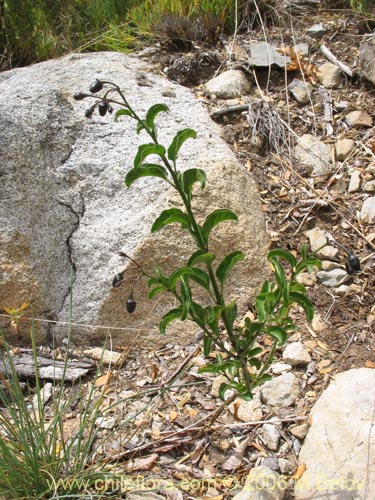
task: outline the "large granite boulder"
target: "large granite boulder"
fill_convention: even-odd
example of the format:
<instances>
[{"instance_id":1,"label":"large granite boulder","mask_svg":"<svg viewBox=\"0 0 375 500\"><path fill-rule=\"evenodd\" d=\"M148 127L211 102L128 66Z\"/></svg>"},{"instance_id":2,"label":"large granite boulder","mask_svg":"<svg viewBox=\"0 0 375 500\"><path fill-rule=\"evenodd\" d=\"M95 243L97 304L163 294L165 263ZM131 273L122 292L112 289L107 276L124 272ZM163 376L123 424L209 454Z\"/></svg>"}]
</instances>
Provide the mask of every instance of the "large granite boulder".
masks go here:
<instances>
[{"instance_id":1,"label":"large granite boulder","mask_svg":"<svg viewBox=\"0 0 375 500\"><path fill-rule=\"evenodd\" d=\"M151 237L150 230L153 221L175 198L175 193L160 179L143 178L128 189L124 186L124 176L130 168L138 146L149 139L141 133L138 137L131 119L122 119L116 123L110 115L86 119L84 113L90 102L73 100L74 93L87 90L94 78L115 81L141 116L153 103L162 102L170 106L170 113L158 116L160 143L169 144L177 130L187 127L195 128L199 138L187 141L181 150L179 165L183 169L199 166L207 171L208 183L205 190L197 189L195 203L199 220L215 208L231 208L239 215L239 222L226 222L218 226L212 236L212 248L220 256L239 248L247 254L246 260L235 267L228 284L228 297L237 297L242 310L257 290L264 276L267 245L264 220L256 185L220 137L220 131L189 90L153 74L143 77L141 60L118 53L97 53L69 56L0 74L0 159L1 190L0 259L0 307L14 307L26 301L32 302L35 317L66 322L69 318L70 286L73 282L71 313L73 325L73 341L99 343L109 332L115 341L125 345L140 331L138 344L147 346L165 343L167 339L158 333L157 326L161 317L173 304L171 297L158 296L150 302L147 298L147 280L139 280L135 287L136 311L130 315L126 312L125 303L138 275L134 265L118 255L121 250L136 259L148 272L158 265L166 272L184 264L194 248L188 236L176 225L171 225ZM169 326L174 340L188 342L196 328L187 322ZM43 336L57 335L59 339L66 335L67 328L53 323L36 323ZM118 288L112 288L112 276L125 269L125 282ZM29 331L28 322L20 322L21 334ZM7 327L10 322L2 317L2 325Z\"/></svg>"}]
</instances>

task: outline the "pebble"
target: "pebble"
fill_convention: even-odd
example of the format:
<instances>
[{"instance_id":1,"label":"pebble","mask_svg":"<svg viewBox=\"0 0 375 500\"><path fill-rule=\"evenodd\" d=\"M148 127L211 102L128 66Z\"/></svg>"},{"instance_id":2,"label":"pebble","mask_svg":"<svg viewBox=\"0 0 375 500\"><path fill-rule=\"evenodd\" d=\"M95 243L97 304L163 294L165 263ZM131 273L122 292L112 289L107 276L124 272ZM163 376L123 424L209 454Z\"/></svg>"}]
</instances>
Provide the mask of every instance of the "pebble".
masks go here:
<instances>
[{"instance_id":1,"label":"pebble","mask_svg":"<svg viewBox=\"0 0 375 500\"><path fill-rule=\"evenodd\" d=\"M336 142L336 157L338 161L344 161L348 156L355 146L355 142L351 139L341 139Z\"/></svg>"},{"instance_id":2,"label":"pebble","mask_svg":"<svg viewBox=\"0 0 375 500\"><path fill-rule=\"evenodd\" d=\"M332 172L331 153L329 147L315 136L311 134L306 134L298 138L298 143L293 151L296 158L301 164L308 174L316 177L325 176Z\"/></svg>"},{"instance_id":3,"label":"pebble","mask_svg":"<svg viewBox=\"0 0 375 500\"><path fill-rule=\"evenodd\" d=\"M263 460L261 464L262 466L267 467L271 470L278 472L280 471L280 469L278 461L275 457L271 456L273 457L268 457Z\"/></svg>"},{"instance_id":4,"label":"pebble","mask_svg":"<svg viewBox=\"0 0 375 500\"><path fill-rule=\"evenodd\" d=\"M278 463L280 471L282 474L289 475L293 473L295 471L296 467L292 462L284 458L279 458Z\"/></svg>"},{"instance_id":5,"label":"pebble","mask_svg":"<svg viewBox=\"0 0 375 500\"><path fill-rule=\"evenodd\" d=\"M361 175L359 171L358 170L354 170L350 177L349 185L348 188L348 192L351 193L359 191L361 184Z\"/></svg>"},{"instance_id":6,"label":"pebble","mask_svg":"<svg viewBox=\"0 0 375 500\"><path fill-rule=\"evenodd\" d=\"M365 111L361 110L351 111L346 117L345 120L348 125L353 128L372 127L373 125L373 120L371 116Z\"/></svg>"},{"instance_id":7,"label":"pebble","mask_svg":"<svg viewBox=\"0 0 375 500\"><path fill-rule=\"evenodd\" d=\"M217 98L228 99L236 98L249 93L251 89L250 84L244 73L239 70L228 70L213 78L207 82L205 86L207 91L216 95Z\"/></svg>"},{"instance_id":8,"label":"pebble","mask_svg":"<svg viewBox=\"0 0 375 500\"><path fill-rule=\"evenodd\" d=\"M276 375L279 375L283 373L288 372L292 369L292 366L290 364L279 362L275 362L277 363L272 364L271 369L272 373Z\"/></svg>"},{"instance_id":9,"label":"pebble","mask_svg":"<svg viewBox=\"0 0 375 500\"><path fill-rule=\"evenodd\" d=\"M307 272L305 272L298 275L297 274L296 280L299 284L300 283L305 286L313 286L316 282L317 281L316 274L314 273L311 274Z\"/></svg>"},{"instance_id":10,"label":"pebble","mask_svg":"<svg viewBox=\"0 0 375 500\"><path fill-rule=\"evenodd\" d=\"M285 490L286 482L282 480L278 473L262 465L260 465L251 469L247 477L243 490L234 496L232 500L282 500L285 494Z\"/></svg>"},{"instance_id":11,"label":"pebble","mask_svg":"<svg viewBox=\"0 0 375 500\"><path fill-rule=\"evenodd\" d=\"M329 271L320 271L316 273L318 278L324 286L333 287L337 287L344 283L348 279L348 275L345 270L340 268L336 268Z\"/></svg>"},{"instance_id":12,"label":"pebble","mask_svg":"<svg viewBox=\"0 0 375 500\"><path fill-rule=\"evenodd\" d=\"M371 180L371 181L366 182L363 187L363 191L371 194L375 193L375 180Z\"/></svg>"},{"instance_id":13,"label":"pebble","mask_svg":"<svg viewBox=\"0 0 375 500\"><path fill-rule=\"evenodd\" d=\"M290 427L288 429L291 434L299 439L304 439L306 436L309 429L309 424L307 423L301 423L303 424L294 425Z\"/></svg>"},{"instance_id":14,"label":"pebble","mask_svg":"<svg viewBox=\"0 0 375 500\"><path fill-rule=\"evenodd\" d=\"M310 363L311 359L310 355L301 342L294 342L287 345L283 353L283 360L287 363L293 366L306 365Z\"/></svg>"},{"instance_id":15,"label":"pebble","mask_svg":"<svg viewBox=\"0 0 375 500\"><path fill-rule=\"evenodd\" d=\"M281 375L263 384L261 388L261 397L265 404L277 407L289 407L295 402L300 393L300 385L299 381L295 375L289 372Z\"/></svg>"},{"instance_id":16,"label":"pebble","mask_svg":"<svg viewBox=\"0 0 375 500\"><path fill-rule=\"evenodd\" d=\"M270 423L268 423L263 425L260 432L261 436L265 443L268 449L272 451L276 451L278 449L281 436L278 426ZM269 422L276 421L280 426L278 418L272 417L274 418L269 419Z\"/></svg>"},{"instance_id":17,"label":"pebble","mask_svg":"<svg viewBox=\"0 0 375 500\"><path fill-rule=\"evenodd\" d=\"M317 252L317 256L321 258L326 258L333 259L338 255L339 251L338 249L332 246L328 245L320 248L328 242L326 232L316 227L310 230L306 233L310 241L311 251L315 252L319 249L321 249Z\"/></svg>"},{"instance_id":18,"label":"pebble","mask_svg":"<svg viewBox=\"0 0 375 500\"><path fill-rule=\"evenodd\" d=\"M327 271L337 268L337 263L331 261L323 260L322 263L322 270Z\"/></svg>"},{"instance_id":19,"label":"pebble","mask_svg":"<svg viewBox=\"0 0 375 500\"><path fill-rule=\"evenodd\" d=\"M316 39L321 38L327 33L327 29L323 27L323 24L321 23L317 23L310 27L306 32L306 34L312 38Z\"/></svg>"},{"instance_id":20,"label":"pebble","mask_svg":"<svg viewBox=\"0 0 375 500\"><path fill-rule=\"evenodd\" d=\"M320 74L320 79L323 87L328 88L338 88L342 86L343 80L343 75L339 67L334 64L328 62L319 66L318 70Z\"/></svg>"},{"instance_id":21,"label":"pebble","mask_svg":"<svg viewBox=\"0 0 375 500\"><path fill-rule=\"evenodd\" d=\"M298 79L294 79L288 86L288 90L298 103L302 104L306 104L310 101L313 88L311 84Z\"/></svg>"},{"instance_id":22,"label":"pebble","mask_svg":"<svg viewBox=\"0 0 375 500\"><path fill-rule=\"evenodd\" d=\"M241 399L235 400L240 403L240 404L237 410L237 415L240 420L244 422L253 422L258 421L263 419L262 404L260 398L260 393L258 392L250 401L246 401ZM234 406L232 403L229 408L232 413Z\"/></svg>"},{"instance_id":23,"label":"pebble","mask_svg":"<svg viewBox=\"0 0 375 500\"><path fill-rule=\"evenodd\" d=\"M360 219L361 223L366 224L374 224L375 222L375 197L368 197L363 203L360 214Z\"/></svg>"},{"instance_id":24,"label":"pebble","mask_svg":"<svg viewBox=\"0 0 375 500\"><path fill-rule=\"evenodd\" d=\"M318 333L324 331L325 327L326 327L325 323L321 318L320 314L315 312L314 317L311 323L311 326L314 331Z\"/></svg>"}]
</instances>

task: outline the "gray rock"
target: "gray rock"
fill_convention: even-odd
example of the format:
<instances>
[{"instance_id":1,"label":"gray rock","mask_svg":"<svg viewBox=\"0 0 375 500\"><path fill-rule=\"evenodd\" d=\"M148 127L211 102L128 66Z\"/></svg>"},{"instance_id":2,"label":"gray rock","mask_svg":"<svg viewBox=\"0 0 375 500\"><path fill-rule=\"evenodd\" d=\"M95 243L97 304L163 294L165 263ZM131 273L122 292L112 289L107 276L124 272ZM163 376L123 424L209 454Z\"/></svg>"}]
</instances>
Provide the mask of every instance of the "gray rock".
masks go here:
<instances>
[{"instance_id":1,"label":"gray rock","mask_svg":"<svg viewBox=\"0 0 375 500\"><path fill-rule=\"evenodd\" d=\"M306 470L301 479L296 482L295 489L295 495L298 500L317 499L329 498L330 500L369 499L375 498L375 477L373 444L375 440L374 413L375 387L375 370L366 368L350 370L337 375L320 397L311 411L312 424L300 452L299 461L306 464Z\"/></svg>"},{"instance_id":2,"label":"gray rock","mask_svg":"<svg viewBox=\"0 0 375 500\"><path fill-rule=\"evenodd\" d=\"M343 76L342 72L339 67L334 64L328 62L319 66L318 70L320 74L320 79L323 87L328 88L338 88L342 86L343 82Z\"/></svg>"},{"instance_id":3,"label":"gray rock","mask_svg":"<svg viewBox=\"0 0 375 500\"><path fill-rule=\"evenodd\" d=\"M85 110L94 100L74 101L73 94L87 89L95 77L115 81L125 92L141 117L151 105L160 102L167 104L171 111L157 117L160 142L168 145L177 131L188 126L197 130L198 138L187 142L182 148L179 163L180 168L203 167L209 177L205 191L196 186L195 204L199 221L215 208L232 208L239 216L239 223L222 223L212 235L211 244L219 259L234 249L242 249L247 255L247 259L235 267L229 282L228 296L239 298L240 308L245 308L251 287L257 288L264 278L267 240L259 196L255 182L243 172L232 152L220 138L220 132L189 90L155 75L147 75L153 87L137 85L144 63L135 57L111 53L77 54L2 73L0 81L0 103L2 197L0 201L0 266L1 270L0 303L12 306L14 299L33 302L35 316L64 321L69 318L69 293L73 266L73 283L72 322L93 325L106 325L124 329L73 327L74 342L102 343L107 332L111 332L113 341L125 345L141 328L140 343L149 347L165 343L165 338L157 333L157 324L163 314L173 306L169 298L157 297L149 302L146 279L138 281L134 291L137 307L133 315L126 314L125 303L139 275L133 265L118 255L121 250L137 260L148 273L159 264L165 273L185 264L194 247L189 237L174 223L151 236L150 231L153 220L177 198L173 190L156 178L139 179L129 190L124 187L124 176L129 169L139 145L149 140L144 133L136 135L133 121L122 117L116 123L111 116L101 117L96 113L90 121L84 117ZM188 342L197 330L192 324L175 322L173 326L174 341ZM124 268L126 273L124 283L116 289L111 286L113 276ZM55 328L52 324L46 334L66 335L66 327ZM164 91L173 87L176 97L163 96ZM21 326L21 333L28 334L28 323Z\"/></svg>"},{"instance_id":4,"label":"gray rock","mask_svg":"<svg viewBox=\"0 0 375 500\"><path fill-rule=\"evenodd\" d=\"M349 112L345 119L345 120L348 125L353 128L372 127L373 123L373 119L372 118L366 111L360 110Z\"/></svg>"},{"instance_id":5,"label":"gray rock","mask_svg":"<svg viewBox=\"0 0 375 500\"><path fill-rule=\"evenodd\" d=\"M348 156L355 146L355 142L351 139L341 139L336 142L336 157L338 161L344 161Z\"/></svg>"},{"instance_id":6,"label":"gray rock","mask_svg":"<svg viewBox=\"0 0 375 500\"><path fill-rule=\"evenodd\" d=\"M210 93L215 94L218 98L227 99L239 97L248 94L251 88L248 80L243 72L239 70L228 70L213 78L205 84L206 90Z\"/></svg>"},{"instance_id":7,"label":"gray rock","mask_svg":"<svg viewBox=\"0 0 375 500\"><path fill-rule=\"evenodd\" d=\"M307 35L315 39L317 39L321 38L327 33L327 29L323 27L323 24L321 23L317 23L310 27L306 32Z\"/></svg>"},{"instance_id":8,"label":"gray rock","mask_svg":"<svg viewBox=\"0 0 375 500\"><path fill-rule=\"evenodd\" d=\"M274 362L271 366L272 373L276 375L279 375L286 372L290 371L292 368L292 366L290 364L279 362L275 363Z\"/></svg>"},{"instance_id":9,"label":"gray rock","mask_svg":"<svg viewBox=\"0 0 375 500\"><path fill-rule=\"evenodd\" d=\"M301 80L295 79L288 85L288 89L297 102L301 104L304 104L309 102L311 98L311 94L313 89L312 85L307 82Z\"/></svg>"},{"instance_id":10,"label":"gray rock","mask_svg":"<svg viewBox=\"0 0 375 500\"><path fill-rule=\"evenodd\" d=\"M361 74L368 80L375 85L375 38L374 34L372 34L367 36L363 37L359 49L359 66Z\"/></svg>"},{"instance_id":11,"label":"gray rock","mask_svg":"<svg viewBox=\"0 0 375 500\"><path fill-rule=\"evenodd\" d=\"M337 287L344 283L348 279L348 275L345 270L340 268L336 268L328 271L321 271L317 272L317 276L323 285L330 287Z\"/></svg>"},{"instance_id":12,"label":"gray rock","mask_svg":"<svg viewBox=\"0 0 375 500\"><path fill-rule=\"evenodd\" d=\"M312 361L310 355L302 343L303 342L293 342L288 344L287 345L283 353L283 360L287 363L293 366L306 365Z\"/></svg>"},{"instance_id":13,"label":"gray rock","mask_svg":"<svg viewBox=\"0 0 375 500\"><path fill-rule=\"evenodd\" d=\"M331 162L331 154L328 146L313 135L311 134L305 134L299 138L298 143L295 148L294 153L296 160L300 162L308 175L317 176L327 176L333 169Z\"/></svg>"},{"instance_id":14,"label":"gray rock","mask_svg":"<svg viewBox=\"0 0 375 500\"><path fill-rule=\"evenodd\" d=\"M270 419L270 422L274 421L278 422L278 425L276 425L269 423L263 425L260 432L262 438L266 445L269 450L274 451L278 449L281 436L279 428L278 429L279 422L279 418L274 417Z\"/></svg>"},{"instance_id":15,"label":"gray rock","mask_svg":"<svg viewBox=\"0 0 375 500\"><path fill-rule=\"evenodd\" d=\"M295 402L300 392L300 385L296 376L292 373L285 373L264 384L261 388L261 393L262 399L266 404L277 407L289 407Z\"/></svg>"},{"instance_id":16,"label":"gray rock","mask_svg":"<svg viewBox=\"0 0 375 500\"><path fill-rule=\"evenodd\" d=\"M276 472L264 466L259 466L251 469L247 477L243 490L234 496L232 500L282 500L285 494L285 490L287 486L287 482Z\"/></svg>"},{"instance_id":17,"label":"gray rock","mask_svg":"<svg viewBox=\"0 0 375 500\"><path fill-rule=\"evenodd\" d=\"M348 188L348 192L351 193L359 191L361 184L361 174L358 170L354 170L350 177L349 185Z\"/></svg>"},{"instance_id":18,"label":"gray rock","mask_svg":"<svg viewBox=\"0 0 375 500\"><path fill-rule=\"evenodd\" d=\"M274 471L279 472L280 470L278 461L275 457L271 456L273 457L268 457L263 460L261 464L261 465L270 469Z\"/></svg>"},{"instance_id":19,"label":"gray rock","mask_svg":"<svg viewBox=\"0 0 375 500\"><path fill-rule=\"evenodd\" d=\"M251 67L266 67L275 66L281 68L285 68L291 61L290 57L280 52L278 47L275 46L266 42L260 42L250 44L250 57L247 63ZM308 55L308 44L303 43L295 45L294 50L303 55Z\"/></svg>"},{"instance_id":20,"label":"gray rock","mask_svg":"<svg viewBox=\"0 0 375 500\"><path fill-rule=\"evenodd\" d=\"M366 224L374 224L375 222L375 197L369 197L363 202L360 214L360 219L361 223Z\"/></svg>"}]
</instances>

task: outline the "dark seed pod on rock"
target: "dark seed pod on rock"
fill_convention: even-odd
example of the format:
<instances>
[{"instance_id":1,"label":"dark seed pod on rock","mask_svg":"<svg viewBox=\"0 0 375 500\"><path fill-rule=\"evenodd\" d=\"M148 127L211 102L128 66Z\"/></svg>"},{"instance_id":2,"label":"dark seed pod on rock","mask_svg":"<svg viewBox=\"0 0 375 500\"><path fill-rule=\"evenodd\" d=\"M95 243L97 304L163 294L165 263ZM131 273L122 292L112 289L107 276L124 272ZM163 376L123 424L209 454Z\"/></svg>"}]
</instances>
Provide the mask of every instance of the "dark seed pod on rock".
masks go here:
<instances>
[{"instance_id":1,"label":"dark seed pod on rock","mask_svg":"<svg viewBox=\"0 0 375 500\"><path fill-rule=\"evenodd\" d=\"M103 83L98 79L97 79L91 84L90 88L90 92L92 93L96 93L103 89Z\"/></svg>"},{"instance_id":2,"label":"dark seed pod on rock","mask_svg":"<svg viewBox=\"0 0 375 500\"><path fill-rule=\"evenodd\" d=\"M79 93L74 94L73 98L76 100L83 100L87 95L83 93L79 92Z\"/></svg>"},{"instance_id":3,"label":"dark seed pod on rock","mask_svg":"<svg viewBox=\"0 0 375 500\"><path fill-rule=\"evenodd\" d=\"M98 108L100 116L105 116L108 110L108 104L105 102L101 102L98 106Z\"/></svg>"},{"instance_id":4,"label":"dark seed pod on rock","mask_svg":"<svg viewBox=\"0 0 375 500\"><path fill-rule=\"evenodd\" d=\"M123 273L119 273L115 275L112 281L112 286L115 287L119 287L120 284L123 279Z\"/></svg>"},{"instance_id":5,"label":"dark seed pod on rock","mask_svg":"<svg viewBox=\"0 0 375 500\"><path fill-rule=\"evenodd\" d=\"M85 111L85 117L87 118L91 118L95 109L96 105L95 103L94 105L93 105Z\"/></svg>"},{"instance_id":6,"label":"dark seed pod on rock","mask_svg":"<svg viewBox=\"0 0 375 500\"><path fill-rule=\"evenodd\" d=\"M130 314L134 312L136 308L136 302L134 299L132 293L127 300L126 305L127 312Z\"/></svg>"},{"instance_id":7,"label":"dark seed pod on rock","mask_svg":"<svg viewBox=\"0 0 375 500\"><path fill-rule=\"evenodd\" d=\"M345 264L346 272L350 275L360 271L360 262L359 258L354 255L355 254L350 254L348 259Z\"/></svg>"}]
</instances>

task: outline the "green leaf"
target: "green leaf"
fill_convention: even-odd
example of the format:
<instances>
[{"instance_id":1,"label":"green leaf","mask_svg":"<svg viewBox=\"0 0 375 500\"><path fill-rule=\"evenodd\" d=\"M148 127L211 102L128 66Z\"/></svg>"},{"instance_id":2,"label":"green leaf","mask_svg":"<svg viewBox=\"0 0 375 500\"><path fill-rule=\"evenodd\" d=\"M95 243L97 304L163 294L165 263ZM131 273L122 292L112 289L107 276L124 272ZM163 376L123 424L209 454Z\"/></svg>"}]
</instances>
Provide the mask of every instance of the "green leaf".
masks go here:
<instances>
[{"instance_id":1,"label":"green leaf","mask_svg":"<svg viewBox=\"0 0 375 500\"><path fill-rule=\"evenodd\" d=\"M220 386L218 393L219 397L222 401L225 401L225 392L230 388L230 384L226 383L222 383Z\"/></svg>"},{"instance_id":2,"label":"green leaf","mask_svg":"<svg viewBox=\"0 0 375 500\"><path fill-rule=\"evenodd\" d=\"M147 112L146 117L146 122L149 128L150 127L154 132L155 130L154 120L158 113L163 112L168 112L169 110L168 106L164 104L160 103L152 106L151 106Z\"/></svg>"},{"instance_id":3,"label":"green leaf","mask_svg":"<svg viewBox=\"0 0 375 500\"><path fill-rule=\"evenodd\" d=\"M180 278L181 286L181 295L182 307L181 320L184 321L187 317L189 313L191 302L191 291L190 289L188 277L184 275Z\"/></svg>"},{"instance_id":4,"label":"green leaf","mask_svg":"<svg viewBox=\"0 0 375 500\"><path fill-rule=\"evenodd\" d=\"M305 269L307 269L311 274L311 272L315 266L316 267L321 270L322 264L321 260L315 257L307 257L306 259L298 263L295 270L295 275L299 274L300 273Z\"/></svg>"},{"instance_id":5,"label":"green leaf","mask_svg":"<svg viewBox=\"0 0 375 500\"><path fill-rule=\"evenodd\" d=\"M186 213L182 212L182 210L177 208L172 208L163 211L160 215L154 222L152 226L151 231L153 233L165 226L172 223L180 223L184 229L190 227L191 220L190 216Z\"/></svg>"},{"instance_id":6,"label":"green leaf","mask_svg":"<svg viewBox=\"0 0 375 500\"><path fill-rule=\"evenodd\" d=\"M211 265L213 261L214 261L216 257L215 254L211 253L206 253L202 250L198 250L191 256L188 262L188 265L192 266L199 263L204 263L208 265Z\"/></svg>"},{"instance_id":7,"label":"green leaf","mask_svg":"<svg viewBox=\"0 0 375 500\"><path fill-rule=\"evenodd\" d=\"M235 251L225 256L221 263L219 265L216 271L216 275L222 285L223 285L230 271L235 264L245 258L245 254L240 251Z\"/></svg>"},{"instance_id":8,"label":"green leaf","mask_svg":"<svg viewBox=\"0 0 375 500\"><path fill-rule=\"evenodd\" d=\"M305 313L307 321L312 321L312 320L314 316L314 309L312 304L308 298L304 295L297 292L290 292L289 296L292 301L300 305L303 309Z\"/></svg>"},{"instance_id":9,"label":"green leaf","mask_svg":"<svg viewBox=\"0 0 375 500\"><path fill-rule=\"evenodd\" d=\"M289 252L285 250L281 249L273 249L268 253L267 258L270 262L272 259L279 258L283 259L289 262L293 269L296 266L297 262L296 258Z\"/></svg>"},{"instance_id":10,"label":"green leaf","mask_svg":"<svg viewBox=\"0 0 375 500\"><path fill-rule=\"evenodd\" d=\"M283 290L286 286L287 288L287 283L284 269L277 259L275 258L269 258L269 260L273 267L276 279L277 282L280 289Z\"/></svg>"},{"instance_id":11,"label":"green leaf","mask_svg":"<svg viewBox=\"0 0 375 500\"><path fill-rule=\"evenodd\" d=\"M268 374L264 374L254 382L252 387L254 388L264 383L265 382L272 380L272 376Z\"/></svg>"},{"instance_id":12,"label":"green leaf","mask_svg":"<svg viewBox=\"0 0 375 500\"><path fill-rule=\"evenodd\" d=\"M226 209L219 209L210 213L207 217L203 225L203 231L207 240L212 229L218 224L223 221L232 220L238 220L237 216L232 210Z\"/></svg>"},{"instance_id":13,"label":"green leaf","mask_svg":"<svg viewBox=\"0 0 375 500\"><path fill-rule=\"evenodd\" d=\"M195 168L186 170L183 174L183 185L184 191L187 195L190 201L191 197L192 189L194 183L199 182L201 186L201 189L204 189L206 182L206 174L204 170Z\"/></svg>"},{"instance_id":14,"label":"green leaf","mask_svg":"<svg viewBox=\"0 0 375 500\"><path fill-rule=\"evenodd\" d=\"M139 134L143 129L147 130L147 125L145 121L143 120L139 121L138 121L136 129L136 133Z\"/></svg>"},{"instance_id":15,"label":"green leaf","mask_svg":"<svg viewBox=\"0 0 375 500\"><path fill-rule=\"evenodd\" d=\"M138 151L135 157L134 162L134 170L144 162L145 158L151 155L156 155L160 157L162 157L165 153L165 149L162 145L158 144L151 143L147 144L143 144L139 146Z\"/></svg>"},{"instance_id":16,"label":"green leaf","mask_svg":"<svg viewBox=\"0 0 375 500\"><path fill-rule=\"evenodd\" d=\"M192 271L190 267L183 267L177 269L170 275L169 279L170 287L174 289L176 285L177 281L179 281L182 276L187 274Z\"/></svg>"},{"instance_id":17,"label":"green leaf","mask_svg":"<svg viewBox=\"0 0 375 500\"><path fill-rule=\"evenodd\" d=\"M191 268L191 272L189 273L190 279L194 281L208 291L210 291L210 279L208 274L204 271L198 268L194 267L195 268Z\"/></svg>"},{"instance_id":18,"label":"green leaf","mask_svg":"<svg viewBox=\"0 0 375 500\"><path fill-rule=\"evenodd\" d=\"M222 306L207 306L205 309L207 314L206 319L207 324L209 325L213 332L217 335L219 334L219 319L223 311L224 307Z\"/></svg>"},{"instance_id":19,"label":"green leaf","mask_svg":"<svg viewBox=\"0 0 375 500\"><path fill-rule=\"evenodd\" d=\"M157 286L151 290L150 291L148 294L148 298L151 299L160 292L163 291L167 290L166 289L163 285L159 285Z\"/></svg>"},{"instance_id":20,"label":"green leaf","mask_svg":"<svg viewBox=\"0 0 375 500\"><path fill-rule=\"evenodd\" d=\"M118 121L118 118L121 116L129 116L133 117L134 116L132 112L130 110L126 109L121 109L117 111L116 111L114 119L116 121Z\"/></svg>"},{"instance_id":21,"label":"green leaf","mask_svg":"<svg viewBox=\"0 0 375 500\"><path fill-rule=\"evenodd\" d=\"M237 316L237 305L236 301L234 301L224 307L224 313L231 328L232 326L233 328L233 324Z\"/></svg>"},{"instance_id":22,"label":"green leaf","mask_svg":"<svg viewBox=\"0 0 375 500\"><path fill-rule=\"evenodd\" d=\"M193 129L187 128L177 132L177 133L168 149L168 157L171 161L175 162L177 158L179 150L185 141L190 138L194 138L195 139L197 134L196 133Z\"/></svg>"},{"instance_id":23,"label":"green leaf","mask_svg":"<svg viewBox=\"0 0 375 500\"><path fill-rule=\"evenodd\" d=\"M125 183L128 188L132 185L134 181L142 177L148 177L146 176L154 177L158 177L168 181L168 174L165 167L155 164L144 163L136 169L131 169L128 173L125 178Z\"/></svg>"},{"instance_id":24,"label":"green leaf","mask_svg":"<svg viewBox=\"0 0 375 500\"><path fill-rule=\"evenodd\" d=\"M276 340L277 340L278 344L281 345L285 344L285 343L287 339L287 332L282 328L278 326L271 326L266 329L266 333L268 334Z\"/></svg>"},{"instance_id":25,"label":"green leaf","mask_svg":"<svg viewBox=\"0 0 375 500\"><path fill-rule=\"evenodd\" d=\"M212 337L209 336L205 334L203 338L204 356L206 356L206 357L210 354L213 341Z\"/></svg>"},{"instance_id":26,"label":"green leaf","mask_svg":"<svg viewBox=\"0 0 375 500\"><path fill-rule=\"evenodd\" d=\"M171 310L163 316L163 317L159 325L159 329L162 334L165 334L167 326L172 322L180 318L181 317L182 309L183 308L179 307Z\"/></svg>"},{"instance_id":27,"label":"green leaf","mask_svg":"<svg viewBox=\"0 0 375 500\"><path fill-rule=\"evenodd\" d=\"M205 323L207 314L204 308L197 303L192 301L191 306L191 315L193 319L201 328L205 328Z\"/></svg>"},{"instance_id":28,"label":"green leaf","mask_svg":"<svg viewBox=\"0 0 375 500\"><path fill-rule=\"evenodd\" d=\"M260 369L262 365L261 361L257 358L252 358L249 360L249 364L259 370Z\"/></svg>"}]
</instances>

